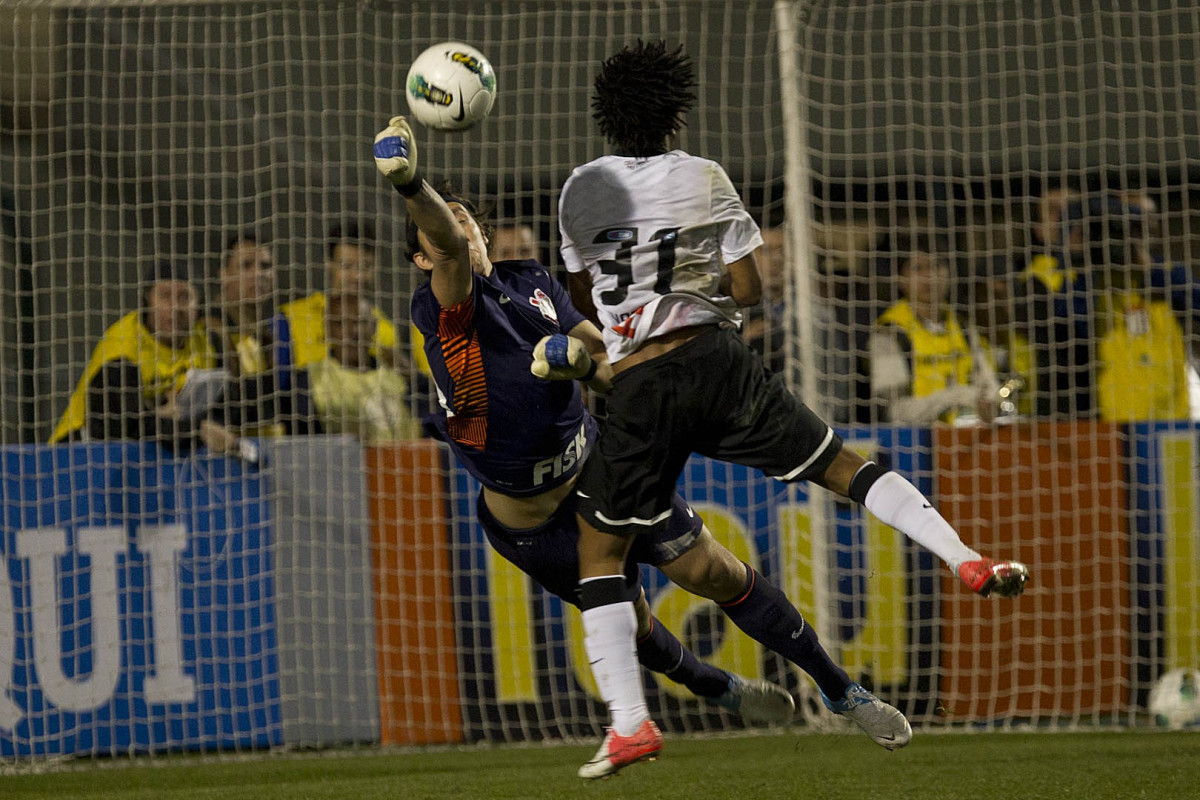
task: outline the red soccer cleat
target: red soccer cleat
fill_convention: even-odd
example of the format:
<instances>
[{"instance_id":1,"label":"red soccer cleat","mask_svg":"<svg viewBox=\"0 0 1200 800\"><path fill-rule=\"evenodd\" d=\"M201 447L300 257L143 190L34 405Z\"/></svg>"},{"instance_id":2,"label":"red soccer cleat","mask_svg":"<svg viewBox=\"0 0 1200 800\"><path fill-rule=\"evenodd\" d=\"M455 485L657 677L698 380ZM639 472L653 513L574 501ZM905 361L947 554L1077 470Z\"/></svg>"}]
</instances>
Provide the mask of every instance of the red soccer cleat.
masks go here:
<instances>
[{"instance_id":1,"label":"red soccer cleat","mask_svg":"<svg viewBox=\"0 0 1200 800\"><path fill-rule=\"evenodd\" d=\"M961 563L957 570L958 576L977 594L987 597L993 593L1003 597L1013 597L1021 594L1025 583L1029 577L1029 569L1023 564L1016 561L1006 561L996 562L988 558Z\"/></svg>"},{"instance_id":2,"label":"red soccer cleat","mask_svg":"<svg viewBox=\"0 0 1200 800\"><path fill-rule=\"evenodd\" d=\"M663 737L655 723L647 718L634 734L628 737L620 737L610 728L600 748L592 759L579 768L578 775L583 778L594 779L611 776L623 767L644 760L654 760L662 750Z\"/></svg>"}]
</instances>

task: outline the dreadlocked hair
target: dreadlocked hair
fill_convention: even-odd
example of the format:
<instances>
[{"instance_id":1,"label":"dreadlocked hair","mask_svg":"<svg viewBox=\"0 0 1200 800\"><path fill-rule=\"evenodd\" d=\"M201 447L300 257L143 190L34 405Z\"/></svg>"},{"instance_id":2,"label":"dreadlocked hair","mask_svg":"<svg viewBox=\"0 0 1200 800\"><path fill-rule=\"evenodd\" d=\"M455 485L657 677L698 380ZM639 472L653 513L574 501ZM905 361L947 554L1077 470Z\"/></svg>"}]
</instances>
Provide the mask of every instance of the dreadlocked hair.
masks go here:
<instances>
[{"instance_id":1,"label":"dreadlocked hair","mask_svg":"<svg viewBox=\"0 0 1200 800\"><path fill-rule=\"evenodd\" d=\"M698 97L691 90L696 86L691 58L683 53L682 45L668 53L666 41L646 42L639 40L636 45L626 47L604 61L595 80L591 107L601 133L621 152L640 157L656 155L666 152L668 140L685 124L683 117Z\"/></svg>"}]
</instances>

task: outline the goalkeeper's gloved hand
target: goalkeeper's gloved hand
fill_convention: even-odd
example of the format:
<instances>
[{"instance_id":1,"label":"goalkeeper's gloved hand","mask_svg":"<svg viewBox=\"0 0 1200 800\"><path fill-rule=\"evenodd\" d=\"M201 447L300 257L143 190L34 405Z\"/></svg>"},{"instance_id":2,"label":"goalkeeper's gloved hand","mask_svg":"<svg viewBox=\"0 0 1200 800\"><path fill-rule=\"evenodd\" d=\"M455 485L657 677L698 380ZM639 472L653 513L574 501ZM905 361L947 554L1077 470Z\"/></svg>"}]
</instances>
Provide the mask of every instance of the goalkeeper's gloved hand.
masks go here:
<instances>
[{"instance_id":1,"label":"goalkeeper's gloved hand","mask_svg":"<svg viewBox=\"0 0 1200 800\"><path fill-rule=\"evenodd\" d=\"M562 334L555 334L541 338L534 349L531 371L536 377L546 380L577 380L588 381L595 375L598 365L591 357L581 340Z\"/></svg>"},{"instance_id":2,"label":"goalkeeper's gloved hand","mask_svg":"<svg viewBox=\"0 0 1200 800\"><path fill-rule=\"evenodd\" d=\"M378 170L394 185L399 187L413 183L417 176L417 146L411 128L404 116L396 116L390 119L387 127L376 135L373 148L374 157Z\"/></svg>"}]
</instances>

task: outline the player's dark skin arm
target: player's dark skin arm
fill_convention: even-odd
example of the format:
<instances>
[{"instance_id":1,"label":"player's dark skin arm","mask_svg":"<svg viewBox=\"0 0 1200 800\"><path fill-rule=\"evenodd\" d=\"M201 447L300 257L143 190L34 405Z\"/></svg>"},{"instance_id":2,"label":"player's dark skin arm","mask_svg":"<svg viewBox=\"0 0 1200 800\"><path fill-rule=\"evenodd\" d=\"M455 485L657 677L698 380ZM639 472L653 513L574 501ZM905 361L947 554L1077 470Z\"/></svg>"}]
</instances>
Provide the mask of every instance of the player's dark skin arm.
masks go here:
<instances>
[{"instance_id":1,"label":"player's dark skin arm","mask_svg":"<svg viewBox=\"0 0 1200 800\"><path fill-rule=\"evenodd\" d=\"M602 328L592 296L592 280L590 274L586 272L573 272L569 274L567 286L570 298L575 308L596 326Z\"/></svg>"},{"instance_id":2,"label":"player's dark skin arm","mask_svg":"<svg viewBox=\"0 0 1200 800\"><path fill-rule=\"evenodd\" d=\"M762 285L755 254L751 253L727 265L727 270L723 276L719 285L720 293L731 297L740 308L755 305L761 301L762 295Z\"/></svg>"}]
</instances>

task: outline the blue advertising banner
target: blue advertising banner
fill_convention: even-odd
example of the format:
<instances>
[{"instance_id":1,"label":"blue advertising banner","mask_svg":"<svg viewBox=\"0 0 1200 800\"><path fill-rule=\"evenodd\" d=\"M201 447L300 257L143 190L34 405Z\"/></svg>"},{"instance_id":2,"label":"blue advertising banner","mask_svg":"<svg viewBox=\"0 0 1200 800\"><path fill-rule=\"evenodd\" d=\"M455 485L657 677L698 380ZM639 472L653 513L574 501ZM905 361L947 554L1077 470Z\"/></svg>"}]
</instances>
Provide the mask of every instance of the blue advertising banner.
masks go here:
<instances>
[{"instance_id":1,"label":"blue advertising banner","mask_svg":"<svg viewBox=\"0 0 1200 800\"><path fill-rule=\"evenodd\" d=\"M269 513L258 476L235 461L209 457L167 458L154 445L124 444L10 447L0 451L0 556L0 683L0 757L270 746L282 743L276 636L268 535Z\"/></svg>"}]
</instances>

